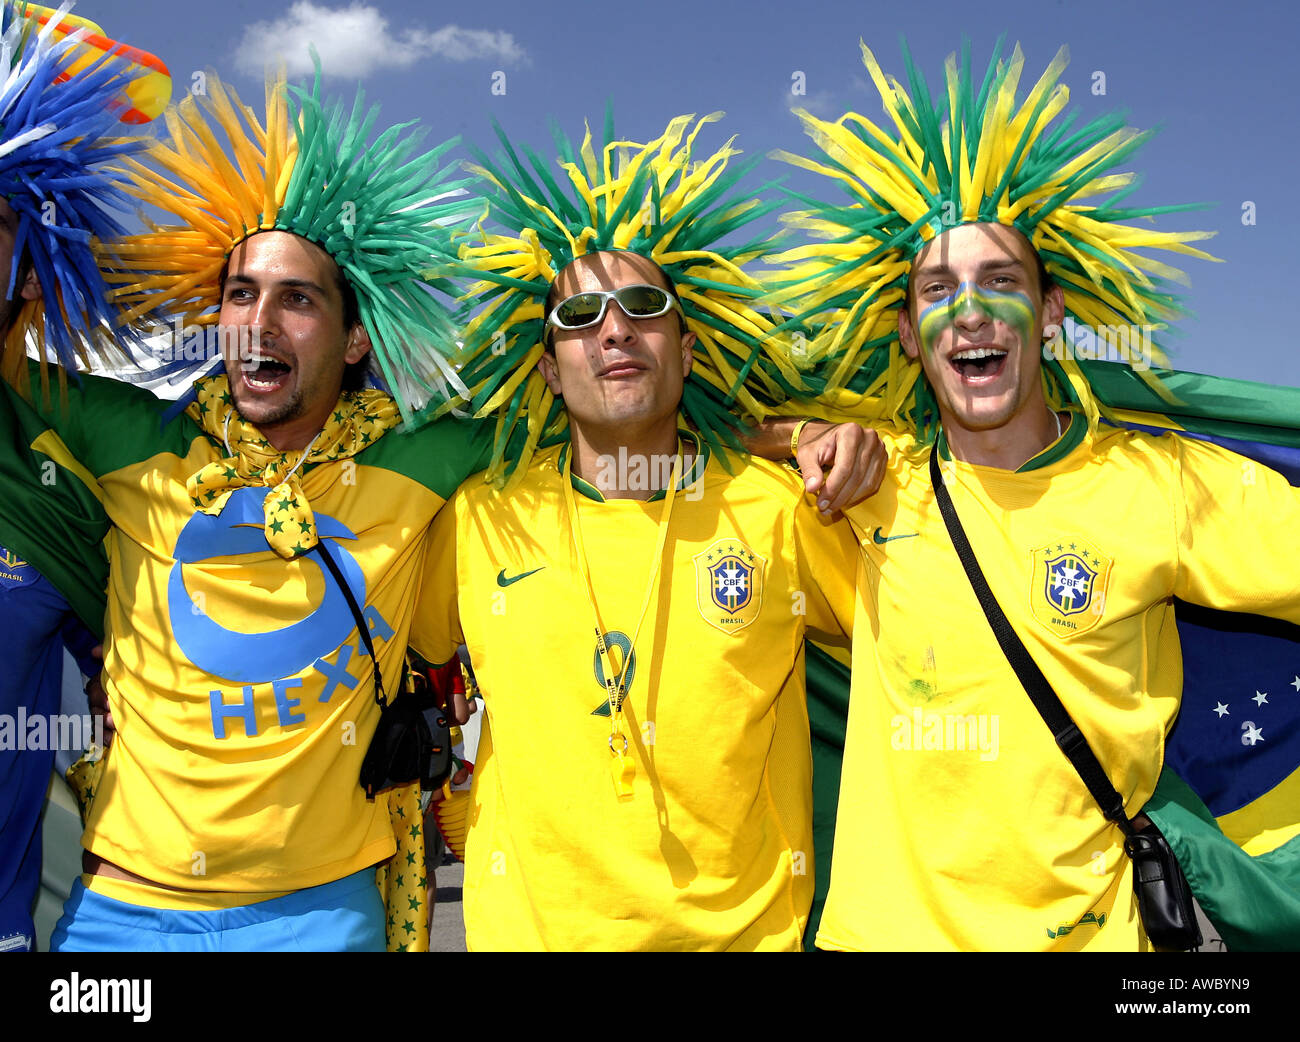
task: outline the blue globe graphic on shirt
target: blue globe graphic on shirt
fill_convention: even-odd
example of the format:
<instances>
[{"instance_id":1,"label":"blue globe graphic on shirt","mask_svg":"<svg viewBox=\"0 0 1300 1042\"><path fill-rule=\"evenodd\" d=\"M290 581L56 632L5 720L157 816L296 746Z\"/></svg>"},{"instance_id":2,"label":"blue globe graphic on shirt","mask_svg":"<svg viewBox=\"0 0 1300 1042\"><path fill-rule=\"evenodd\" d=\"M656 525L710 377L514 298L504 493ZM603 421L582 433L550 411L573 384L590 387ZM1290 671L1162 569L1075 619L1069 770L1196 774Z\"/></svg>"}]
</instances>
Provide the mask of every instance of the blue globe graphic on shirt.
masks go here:
<instances>
[{"instance_id":1,"label":"blue globe graphic on shirt","mask_svg":"<svg viewBox=\"0 0 1300 1042\"><path fill-rule=\"evenodd\" d=\"M324 574L325 593L320 604L303 619L273 631L247 634L226 628L196 609L184 582L184 565L270 550L264 532L263 500L268 489L244 487L233 492L219 515L196 513L181 530L173 555L176 562L168 580L168 612L174 637L183 654L199 669L211 675L241 684L267 683L296 675L321 657L335 651L355 630L355 622L346 598L332 575ZM329 553L343 575L358 605L365 604L366 580L353 555L333 540L358 538L347 527L329 515L316 514L316 525L322 552ZM313 557L302 558L318 564Z\"/></svg>"}]
</instances>

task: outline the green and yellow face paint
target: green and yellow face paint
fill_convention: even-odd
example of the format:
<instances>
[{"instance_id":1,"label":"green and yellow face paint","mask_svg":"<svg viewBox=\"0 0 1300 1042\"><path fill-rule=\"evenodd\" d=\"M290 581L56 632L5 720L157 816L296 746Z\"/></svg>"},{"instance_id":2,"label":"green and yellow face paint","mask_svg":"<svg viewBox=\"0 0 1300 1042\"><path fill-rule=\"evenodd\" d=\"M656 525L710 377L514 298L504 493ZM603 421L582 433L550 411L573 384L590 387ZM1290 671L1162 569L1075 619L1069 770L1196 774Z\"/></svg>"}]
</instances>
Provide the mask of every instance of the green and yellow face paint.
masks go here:
<instances>
[{"instance_id":1,"label":"green and yellow face paint","mask_svg":"<svg viewBox=\"0 0 1300 1042\"><path fill-rule=\"evenodd\" d=\"M981 318L990 324L999 323L1016 336L1022 346L1035 344L1034 324L1035 316L1033 301L1026 294L1013 290L992 290L964 280L947 297L929 302L919 311L917 323L918 340L926 357L934 357L940 343L958 322ZM955 352L949 361L964 379L998 375L1007 352L1002 347L983 347Z\"/></svg>"}]
</instances>

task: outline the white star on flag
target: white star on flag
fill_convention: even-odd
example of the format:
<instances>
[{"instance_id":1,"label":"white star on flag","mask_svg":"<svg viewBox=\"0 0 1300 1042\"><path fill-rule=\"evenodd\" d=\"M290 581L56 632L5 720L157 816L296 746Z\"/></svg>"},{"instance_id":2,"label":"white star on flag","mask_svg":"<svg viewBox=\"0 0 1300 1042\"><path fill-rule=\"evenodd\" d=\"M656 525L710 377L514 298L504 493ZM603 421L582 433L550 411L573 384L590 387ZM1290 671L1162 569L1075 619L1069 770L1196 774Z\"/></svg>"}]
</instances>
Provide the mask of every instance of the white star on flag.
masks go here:
<instances>
[{"instance_id":1,"label":"white star on flag","mask_svg":"<svg viewBox=\"0 0 1300 1042\"><path fill-rule=\"evenodd\" d=\"M1298 692L1300 692L1300 676L1296 676L1292 683L1292 686L1295 687Z\"/></svg>"},{"instance_id":2,"label":"white star on flag","mask_svg":"<svg viewBox=\"0 0 1300 1042\"><path fill-rule=\"evenodd\" d=\"M1257 702L1257 704L1261 706L1268 701L1266 693L1262 693L1257 690L1256 695L1252 700Z\"/></svg>"},{"instance_id":3,"label":"white star on flag","mask_svg":"<svg viewBox=\"0 0 1300 1042\"><path fill-rule=\"evenodd\" d=\"M1221 718L1228 713L1228 706L1222 703L1218 703L1213 711L1215 711L1218 715Z\"/></svg>"},{"instance_id":4,"label":"white star on flag","mask_svg":"<svg viewBox=\"0 0 1300 1042\"><path fill-rule=\"evenodd\" d=\"M1252 747L1259 742L1264 740L1262 729L1257 727L1253 723L1249 723L1242 737L1242 744L1248 744Z\"/></svg>"}]
</instances>

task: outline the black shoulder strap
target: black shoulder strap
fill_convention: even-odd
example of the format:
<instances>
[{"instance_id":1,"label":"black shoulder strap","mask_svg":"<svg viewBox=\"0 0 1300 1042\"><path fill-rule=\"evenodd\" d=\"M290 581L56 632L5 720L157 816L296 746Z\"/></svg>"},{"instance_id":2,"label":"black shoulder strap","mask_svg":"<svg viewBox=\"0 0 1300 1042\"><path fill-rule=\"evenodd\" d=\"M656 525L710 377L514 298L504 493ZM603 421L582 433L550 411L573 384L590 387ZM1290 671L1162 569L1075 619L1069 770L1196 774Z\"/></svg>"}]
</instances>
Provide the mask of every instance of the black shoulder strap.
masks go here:
<instances>
[{"instance_id":1,"label":"black shoulder strap","mask_svg":"<svg viewBox=\"0 0 1300 1042\"><path fill-rule=\"evenodd\" d=\"M938 464L937 440L930 458L930 475L941 515L972 587L1002 650L1037 710L1108 820L1114 822L1129 836L1134 829L1125 814L1123 800L1108 778L1083 734L1077 727L1047 680L1009 623L987 583L957 515Z\"/></svg>"},{"instance_id":2,"label":"black shoulder strap","mask_svg":"<svg viewBox=\"0 0 1300 1042\"><path fill-rule=\"evenodd\" d=\"M313 548L323 560L345 598L358 628L359 637L371 658L375 689L375 699L381 710L386 709L388 704L381 677L376 654L368 625L358 604L344 576L326 546L326 540L320 539Z\"/></svg>"}]
</instances>

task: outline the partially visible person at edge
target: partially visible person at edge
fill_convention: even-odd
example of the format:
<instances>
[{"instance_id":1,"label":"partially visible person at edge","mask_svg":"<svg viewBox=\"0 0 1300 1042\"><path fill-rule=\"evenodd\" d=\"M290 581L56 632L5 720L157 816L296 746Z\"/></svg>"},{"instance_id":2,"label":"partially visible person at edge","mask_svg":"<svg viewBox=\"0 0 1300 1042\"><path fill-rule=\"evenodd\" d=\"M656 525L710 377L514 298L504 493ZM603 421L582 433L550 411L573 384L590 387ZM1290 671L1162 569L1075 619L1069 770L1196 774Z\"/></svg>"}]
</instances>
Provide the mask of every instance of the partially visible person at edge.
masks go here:
<instances>
[{"instance_id":1,"label":"partially visible person at edge","mask_svg":"<svg viewBox=\"0 0 1300 1042\"><path fill-rule=\"evenodd\" d=\"M144 145L118 122L122 99L134 71L123 61L108 62L70 77L64 74L78 56L76 41L59 40L60 18L55 15L44 29L8 1L0 9L0 32L14 59L0 93L0 110L6 113L0 137L6 156L0 182L0 272L5 291L0 306L3 379L26 392L28 337L65 365L75 365L79 348L101 353L95 330L115 315L88 240L122 232L113 214L129 208L120 177L108 168ZM0 685L0 841L0 951L32 951L36 944L33 910L41 875L41 818L59 743L71 743L78 750L95 738L88 714L61 715L61 686L65 645L88 677L100 673L95 653L102 621L97 598L81 588L94 577L79 572L67 547L79 538L102 539L104 528L82 531L77 516L46 509L40 493L64 474L35 468L25 459L0 465L5 491L0 508L0 625L6 634L8 651ZM25 444L31 430L10 413L0 419L3 437L14 444ZM52 156L44 140L53 133L68 142Z\"/></svg>"}]
</instances>

